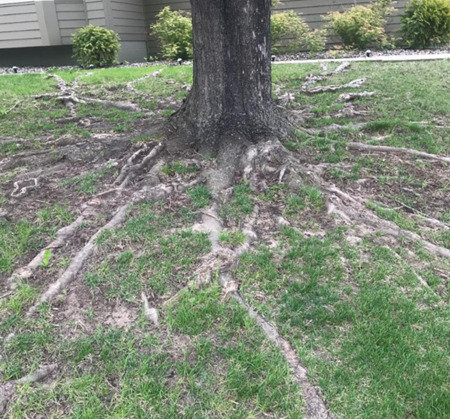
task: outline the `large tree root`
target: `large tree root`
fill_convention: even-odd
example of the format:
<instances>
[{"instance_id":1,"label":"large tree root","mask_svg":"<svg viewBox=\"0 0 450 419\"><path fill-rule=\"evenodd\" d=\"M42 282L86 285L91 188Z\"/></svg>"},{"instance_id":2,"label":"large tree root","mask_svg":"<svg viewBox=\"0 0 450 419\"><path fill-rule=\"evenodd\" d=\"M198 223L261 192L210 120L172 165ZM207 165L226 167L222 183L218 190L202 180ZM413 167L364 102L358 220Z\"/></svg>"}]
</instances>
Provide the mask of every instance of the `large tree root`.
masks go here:
<instances>
[{"instance_id":1,"label":"large tree root","mask_svg":"<svg viewBox=\"0 0 450 419\"><path fill-rule=\"evenodd\" d=\"M75 90L78 81L74 80L73 87L69 87L67 83L58 75L52 74L50 77L56 78L60 92L59 94L42 94L33 96L34 99L55 98L66 106L70 111L70 116L69 121L78 121L76 106L78 104L84 104L91 103L98 104L106 108L113 108L133 112L142 112L143 110L137 104L118 101L105 100L96 98L82 97L76 95Z\"/></svg>"},{"instance_id":2,"label":"large tree root","mask_svg":"<svg viewBox=\"0 0 450 419\"><path fill-rule=\"evenodd\" d=\"M90 98L83 97L78 99L78 103L93 103L98 104L106 108L116 108L120 110L128 111L133 112L142 112L143 110L137 104L131 103L122 102Z\"/></svg>"},{"instance_id":3,"label":"large tree root","mask_svg":"<svg viewBox=\"0 0 450 419\"><path fill-rule=\"evenodd\" d=\"M62 98L58 96L58 100L61 100L68 109L69 109L71 118L77 118L77 113L75 103L76 98L74 90L69 88L67 84L59 75L53 74L52 76L57 80L58 86L63 96Z\"/></svg>"},{"instance_id":4,"label":"large tree root","mask_svg":"<svg viewBox=\"0 0 450 419\"><path fill-rule=\"evenodd\" d=\"M347 224L353 223L366 225L371 227L386 235L390 236L398 240L406 239L411 242L422 246L432 255L445 258L450 260L450 250L441 246L436 245L423 238L419 234L406 230L402 229L392 222L379 217L368 209L364 200L355 198L333 186L334 187L324 187L323 190L334 195L328 203L328 210L329 214L336 214Z\"/></svg>"},{"instance_id":5,"label":"large tree root","mask_svg":"<svg viewBox=\"0 0 450 419\"><path fill-rule=\"evenodd\" d=\"M324 80L329 77L335 74L339 74L344 72L351 66L350 62L342 62L334 71L330 72L327 72L325 66L325 70L322 74L317 76L312 74L307 76L301 88L302 91L308 90L308 88L312 85Z\"/></svg>"},{"instance_id":6,"label":"large tree root","mask_svg":"<svg viewBox=\"0 0 450 419\"><path fill-rule=\"evenodd\" d=\"M319 86L302 90L304 93L309 94L315 94L329 92L334 92L347 88L358 88L362 86L366 81L366 80L367 79L363 78L361 79L357 79L345 84L341 85L337 85Z\"/></svg>"},{"instance_id":7,"label":"large tree root","mask_svg":"<svg viewBox=\"0 0 450 419\"><path fill-rule=\"evenodd\" d=\"M64 246L81 226L85 219L85 216L81 215L71 224L60 229L56 234L56 239L40 251L36 257L27 265L16 270L7 281L11 289L15 289L19 281L30 278L38 267L40 266L45 257L47 251Z\"/></svg>"},{"instance_id":8,"label":"large tree root","mask_svg":"<svg viewBox=\"0 0 450 419\"><path fill-rule=\"evenodd\" d=\"M275 327L270 324L245 302L238 290L239 286L238 282L234 280L232 272L237 268L241 255L250 249L251 245L257 238L253 226L258 218L259 208L256 206L252 214L244 225L243 230L246 236L245 242L235 250L225 249L220 245L219 237L222 230L222 224L217 212L217 207L214 203L207 211L203 211L202 223L193 227L195 230L208 233L212 250L204 259L203 266L196 271L197 278L189 287L194 287L210 282L219 267L219 282L223 288L223 295L222 300L232 297L245 308L248 313L262 329L267 338L277 346L288 364L298 385L302 392L306 405L306 417L310 419L325 419L332 418L318 390L312 385L307 376L307 372L291 345L279 334ZM241 160L244 176L249 180L252 187L260 188L260 173L273 173L273 165L278 164L280 159L286 156L288 152L278 142L271 141L250 147ZM163 304L173 303L177 300L179 292ZM279 172L279 179L283 180L284 175L283 167ZM224 196L219 192L216 196Z\"/></svg>"},{"instance_id":9,"label":"large tree root","mask_svg":"<svg viewBox=\"0 0 450 419\"><path fill-rule=\"evenodd\" d=\"M153 187L144 187L139 191L134 193L129 202L119 208L111 220L94 234L80 252L76 255L67 269L47 290L39 299L37 303L29 309L28 315L33 314L40 303L49 301L71 282L82 267L84 263L90 256L94 249L95 242L98 237L104 230L116 227L122 224L125 220L128 209L134 204L145 199L156 201L164 199L179 186L175 184L171 186L160 185ZM44 258L47 250L60 247L65 244L81 225L90 210L88 206L81 216L72 224L60 230L57 234L57 238L48 246L40 251L38 255L24 268L18 269L11 277L8 282L13 286L21 279L29 278L38 267ZM164 147L160 144L153 148L151 152L145 157L141 163L135 165L134 160L141 150L133 154L128 160L125 166L126 170L122 170L118 179L124 177L120 187L120 191L124 190L131 171L135 173L148 165L152 161Z\"/></svg>"},{"instance_id":10,"label":"large tree root","mask_svg":"<svg viewBox=\"0 0 450 419\"><path fill-rule=\"evenodd\" d=\"M394 153L407 154L419 157L430 160L440 161L450 163L450 157L441 156L420 151L412 149L405 148L401 148L386 146L376 146L362 143L354 142L348 143L348 148L352 150L364 151L375 152L390 152Z\"/></svg>"},{"instance_id":11,"label":"large tree root","mask_svg":"<svg viewBox=\"0 0 450 419\"><path fill-rule=\"evenodd\" d=\"M14 396L17 385L28 383L34 383L42 381L50 375L57 369L58 365L56 364L51 364L40 368L34 372L20 379L9 382L8 383L0 384L0 415L6 415L7 406L10 401Z\"/></svg>"},{"instance_id":12,"label":"large tree root","mask_svg":"<svg viewBox=\"0 0 450 419\"><path fill-rule=\"evenodd\" d=\"M370 97L376 94L374 93L376 92L371 92L363 91L365 92L347 93L340 94L337 100L339 102L349 102L354 100L357 98L366 97Z\"/></svg>"},{"instance_id":13,"label":"large tree root","mask_svg":"<svg viewBox=\"0 0 450 419\"><path fill-rule=\"evenodd\" d=\"M131 181L136 178L137 175L147 168L150 163L161 153L164 148L164 144L160 143L153 147L149 153L144 157L140 163L135 163L135 162L141 153L137 152L135 153L128 159L127 164L128 165L125 171L121 171L120 176L116 179L115 184L120 184L119 188L123 189L128 186ZM144 152L147 148L145 146Z\"/></svg>"},{"instance_id":14,"label":"large tree root","mask_svg":"<svg viewBox=\"0 0 450 419\"><path fill-rule=\"evenodd\" d=\"M161 69L153 72L147 75L137 79L129 82L126 84L126 88L128 91L140 96L145 99L147 100L152 98L151 96L137 90L134 86L137 83L144 81L148 79L157 77L163 70Z\"/></svg>"},{"instance_id":15,"label":"large tree root","mask_svg":"<svg viewBox=\"0 0 450 419\"><path fill-rule=\"evenodd\" d=\"M41 295L36 303L28 311L27 316L31 316L37 309L41 303L50 301L64 289L74 280L84 264L93 253L97 239L103 231L118 227L124 223L126 219L128 211L131 206L145 200L155 202L164 201L174 193L178 193L183 191L188 187L192 186L193 182L187 185L174 182L170 184L162 184L152 187L145 187L134 193L127 203L118 208L111 220L94 234L79 252L75 255L66 271Z\"/></svg>"},{"instance_id":16,"label":"large tree root","mask_svg":"<svg viewBox=\"0 0 450 419\"><path fill-rule=\"evenodd\" d=\"M305 417L308 419L329 419L334 418L328 410L319 390L309 381L307 371L303 366L295 351L289 342L281 336L275 327L268 322L259 314L246 303L242 296L238 292L234 292L233 296L236 301L247 310L248 315L259 325L267 339L274 343L278 348L287 362L294 376L295 380L301 389L306 408L306 413Z\"/></svg>"}]
</instances>

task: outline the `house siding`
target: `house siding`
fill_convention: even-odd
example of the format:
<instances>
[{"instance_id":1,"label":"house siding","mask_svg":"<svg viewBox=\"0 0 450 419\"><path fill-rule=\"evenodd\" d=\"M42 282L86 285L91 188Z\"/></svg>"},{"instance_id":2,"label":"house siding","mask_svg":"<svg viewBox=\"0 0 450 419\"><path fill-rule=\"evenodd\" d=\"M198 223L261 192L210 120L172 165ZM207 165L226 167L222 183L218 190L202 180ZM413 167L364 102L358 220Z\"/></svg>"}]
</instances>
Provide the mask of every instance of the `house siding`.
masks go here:
<instances>
[{"instance_id":1,"label":"house siding","mask_svg":"<svg viewBox=\"0 0 450 419\"><path fill-rule=\"evenodd\" d=\"M85 4L88 22L90 24L97 26L101 26L106 27L106 16L104 2L101 0L85 0Z\"/></svg>"},{"instance_id":2,"label":"house siding","mask_svg":"<svg viewBox=\"0 0 450 419\"><path fill-rule=\"evenodd\" d=\"M147 25L144 13L144 5L143 0L112 0L111 5L113 25L114 29L119 33L122 41L147 41L148 35Z\"/></svg>"},{"instance_id":3,"label":"house siding","mask_svg":"<svg viewBox=\"0 0 450 419\"><path fill-rule=\"evenodd\" d=\"M78 29L87 25L88 23L87 14L84 1L82 0L55 0L55 4L59 29L60 30L61 42L64 45L71 45L71 35Z\"/></svg>"},{"instance_id":4,"label":"house siding","mask_svg":"<svg viewBox=\"0 0 450 419\"><path fill-rule=\"evenodd\" d=\"M13 48L29 46L42 46L43 43L36 6L34 1L29 2L7 3L0 3L0 49L9 48Z\"/></svg>"}]
</instances>

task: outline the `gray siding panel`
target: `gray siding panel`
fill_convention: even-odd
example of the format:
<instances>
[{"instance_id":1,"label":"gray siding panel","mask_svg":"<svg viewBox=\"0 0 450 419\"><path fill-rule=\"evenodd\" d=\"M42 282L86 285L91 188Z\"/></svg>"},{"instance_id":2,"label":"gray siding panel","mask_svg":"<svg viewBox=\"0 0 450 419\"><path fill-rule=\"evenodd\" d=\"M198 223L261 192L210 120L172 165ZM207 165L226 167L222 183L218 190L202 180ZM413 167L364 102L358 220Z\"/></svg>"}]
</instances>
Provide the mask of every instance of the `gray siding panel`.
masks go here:
<instances>
[{"instance_id":1,"label":"gray siding panel","mask_svg":"<svg viewBox=\"0 0 450 419\"><path fill-rule=\"evenodd\" d=\"M0 48L18 48L32 46L40 46L44 44L41 35L38 16L34 1L24 2L0 4Z\"/></svg>"},{"instance_id":2,"label":"gray siding panel","mask_svg":"<svg viewBox=\"0 0 450 419\"><path fill-rule=\"evenodd\" d=\"M5 41L1 40L0 41L0 49L22 48L27 47L37 47L42 46L42 41L40 37L38 38L31 38L29 39L25 38L17 40L13 40L9 39Z\"/></svg>"},{"instance_id":3,"label":"gray siding panel","mask_svg":"<svg viewBox=\"0 0 450 419\"><path fill-rule=\"evenodd\" d=\"M27 30L23 30L14 32L15 31L9 32L0 32L0 41L16 40L16 41L33 39L40 40L41 38L40 30L38 29L31 29Z\"/></svg>"},{"instance_id":4,"label":"gray siding panel","mask_svg":"<svg viewBox=\"0 0 450 419\"><path fill-rule=\"evenodd\" d=\"M32 30L39 30L39 23L36 21L29 21L31 22L11 23L5 23L1 25L0 26L0 33L10 32L19 33Z\"/></svg>"},{"instance_id":5,"label":"gray siding panel","mask_svg":"<svg viewBox=\"0 0 450 419\"><path fill-rule=\"evenodd\" d=\"M30 13L11 15L2 15L1 12L1 8L0 10L0 25L11 23L32 22L36 22L37 18L35 13Z\"/></svg>"},{"instance_id":6,"label":"gray siding panel","mask_svg":"<svg viewBox=\"0 0 450 419\"><path fill-rule=\"evenodd\" d=\"M0 15L4 16L13 15L27 14L29 13L36 14L36 8L34 2L31 2L27 3L9 3L4 5L0 4ZM36 18L37 20L37 15Z\"/></svg>"},{"instance_id":7,"label":"gray siding panel","mask_svg":"<svg viewBox=\"0 0 450 419\"><path fill-rule=\"evenodd\" d=\"M143 0L111 0L111 4L113 27L119 34L123 41L146 41L148 37L148 29L144 14L144 5Z\"/></svg>"},{"instance_id":8,"label":"gray siding panel","mask_svg":"<svg viewBox=\"0 0 450 419\"><path fill-rule=\"evenodd\" d=\"M88 24L87 12L85 6L84 0L55 0L56 10L61 39L63 45L67 45L71 44L71 35L76 32L76 30L85 26Z\"/></svg>"}]
</instances>

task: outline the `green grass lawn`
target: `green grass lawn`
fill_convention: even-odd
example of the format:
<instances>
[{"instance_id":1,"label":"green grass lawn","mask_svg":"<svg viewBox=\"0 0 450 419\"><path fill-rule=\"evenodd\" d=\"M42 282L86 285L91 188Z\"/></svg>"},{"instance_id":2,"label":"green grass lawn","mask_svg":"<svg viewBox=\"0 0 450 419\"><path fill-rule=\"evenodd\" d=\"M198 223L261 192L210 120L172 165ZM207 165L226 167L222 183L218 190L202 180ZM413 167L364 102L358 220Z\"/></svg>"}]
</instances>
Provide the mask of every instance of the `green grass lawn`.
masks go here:
<instances>
[{"instance_id":1,"label":"green grass lawn","mask_svg":"<svg viewBox=\"0 0 450 419\"><path fill-rule=\"evenodd\" d=\"M303 418L306 401L280 349L268 340L248 312L218 285L223 259L210 260L211 242L198 226L215 197L204 184L191 186L168 202L133 204L122 227L106 230L96 238L94 252L72 283L50 303L42 303L31 317L26 314L97 229L110 220L120 202L97 195L110 189L112 182L130 154L161 139L144 128L153 118L164 118L185 98L192 80L192 67L152 67L57 72L68 84L77 81L80 96L139 103L142 113L105 108L97 103L77 106L78 116L92 123L60 122L70 111L53 98L33 99L32 95L57 92L56 80L45 74L0 76L0 384L14 382L45 365L56 364L56 371L40 383L17 383L4 415L8 419L31 418ZM246 242L245 226L257 208L255 228L258 237L232 270L244 300L271 323L294 348L314 386L319 387L330 412L337 418L399 418L442 419L450 417L450 358L449 331L450 260L431 255L426 248L401 237L396 241L374 228L342 223L327 212L326 197L317 185L290 186L279 182L279 172L266 179L266 191L253 191L248 182L238 181L216 210L223 229L218 239L226 254ZM450 156L450 61L394 63L353 63L347 72L330 76L319 84L341 84L364 76L368 81L356 91L375 91L375 96L356 99L353 108L366 113L355 118L338 116L346 106L336 100L341 92L307 95L300 90L306 76L324 72L319 64L277 65L273 67L273 85L279 97L288 91L294 98L287 108L313 115L302 124L314 134L301 131L284 143L304 163L322 168L324 180L361 199L373 214L436 245L450 249L450 165L399 153L354 152L347 147L350 141L407 148ZM13 291L5 283L14 270L27 264L41 248L55 239L57 230L73 222L87 203L95 208L66 245L50 250L32 277L21 280ZM40 155L59 155L63 143L74 142L85 152L107 138L125 138L129 147L112 156L101 147L87 163L64 156L40 162ZM201 166L215 161L186 162L181 158L159 167L162 181L189 181L201 174ZM20 200L11 198L14 183L28 177L39 177L39 188ZM143 308L143 293L159 315L158 325L148 321ZM127 82L135 81L160 69L161 73L133 84L140 94L125 90ZM208 271L213 279L202 286L192 285ZM342 127L326 133L323 128L335 123ZM289 227L275 223L280 216L289 222ZM427 218L440 222L438 226L425 223ZM40 168L56 170L42 175ZM338 64L328 64L331 72ZM18 101L17 108L5 114Z\"/></svg>"}]
</instances>

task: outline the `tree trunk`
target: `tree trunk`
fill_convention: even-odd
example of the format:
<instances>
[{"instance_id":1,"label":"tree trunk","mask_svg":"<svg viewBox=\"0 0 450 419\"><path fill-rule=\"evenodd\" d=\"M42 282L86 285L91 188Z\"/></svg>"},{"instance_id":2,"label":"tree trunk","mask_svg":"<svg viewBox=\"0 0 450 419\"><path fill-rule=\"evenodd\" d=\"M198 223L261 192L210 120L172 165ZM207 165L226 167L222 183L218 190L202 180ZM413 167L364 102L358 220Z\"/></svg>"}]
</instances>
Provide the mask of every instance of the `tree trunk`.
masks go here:
<instances>
[{"instance_id":1,"label":"tree trunk","mask_svg":"<svg viewBox=\"0 0 450 419\"><path fill-rule=\"evenodd\" d=\"M285 134L287 125L278 108L273 104L271 96L270 23L271 0L191 0L193 24L194 52L194 78L192 90L182 107L170 118L168 126L171 138L210 154L217 154L221 146L228 146L232 143L242 145Z\"/></svg>"}]
</instances>

